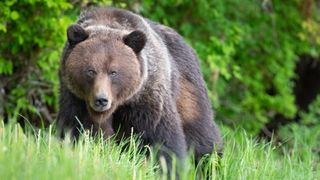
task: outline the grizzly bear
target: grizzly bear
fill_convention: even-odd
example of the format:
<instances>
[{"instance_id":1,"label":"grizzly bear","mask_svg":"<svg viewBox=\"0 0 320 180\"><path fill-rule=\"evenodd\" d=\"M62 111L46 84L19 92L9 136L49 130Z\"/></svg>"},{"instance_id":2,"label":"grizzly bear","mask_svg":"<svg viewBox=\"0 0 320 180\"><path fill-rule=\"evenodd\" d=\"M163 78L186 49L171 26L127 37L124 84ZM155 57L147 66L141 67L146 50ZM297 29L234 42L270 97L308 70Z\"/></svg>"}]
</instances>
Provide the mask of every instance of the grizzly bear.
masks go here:
<instances>
[{"instance_id":1,"label":"grizzly bear","mask_svg":"<svg viewBox=\"0 0 320 180\"><path fill-rule=\"evenodd\" d=\"M60 78L60 107L57 120L58 129L62 136L67 132L78 138L81 129L87 129L96 132L101 129L106 139L116 132L116 137L125 137L130 136L131 132L139 134L143 143L153 146L157 145L161 147L159 152L166 160L170 161L169 152L181 159L185 156L188 149L192 149L197 159L215 150L220 154L222 150L222 142L218 128L213 119L211 104L208 98L206 86L200 71L198 59L193 49L189 47L178 33L170 28L152 21L126 10L111 8L98 8L82 12L76 24L70 26L67 30L67 40L62 57L59 74Z\"/></svg>"}]
</instances>

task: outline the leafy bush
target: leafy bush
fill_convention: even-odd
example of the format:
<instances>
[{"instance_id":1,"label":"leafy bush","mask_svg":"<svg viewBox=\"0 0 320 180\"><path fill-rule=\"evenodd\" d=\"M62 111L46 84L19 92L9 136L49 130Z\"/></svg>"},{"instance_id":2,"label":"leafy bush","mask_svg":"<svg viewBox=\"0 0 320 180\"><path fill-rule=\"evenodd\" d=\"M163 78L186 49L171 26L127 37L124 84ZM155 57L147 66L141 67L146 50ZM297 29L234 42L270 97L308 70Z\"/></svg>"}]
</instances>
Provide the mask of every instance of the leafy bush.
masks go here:
<instances>
[{"instance_id":1,"label":"leafy bush","mask_svg":"<svg viewBox=\"0 0 320 180\"><path fill-rule=\"evenodd\" d=\"M314 125L318 125L320 127L319 121L320 117L320 94L309 106L308 112L302 112L300 113L301 119L301 123L304 125L310 126Z\"/></svg>"},{"instance_id":2,"label":"leafy bush","mask_svg":"<svg viewBox=\"0 0 320 180\"><path fill-rule=\"evenodd\" d=\"M26 116L27 113L40 113L46 117L50 118L49 111L53 112L57 110L58 69L60 54L65 38L65 29L74 19L74 17L66 15L63 13L72 8L72 4L62 0L56 1L51 0L45 1L25 0L27 1L8 0L0 2L0 42L0 62L1 66L0 70L1 80L1 84L0 88L4 91L4 105L6 116L10 118L16 119L19 114Z\"/></svg>"}]
</instances>

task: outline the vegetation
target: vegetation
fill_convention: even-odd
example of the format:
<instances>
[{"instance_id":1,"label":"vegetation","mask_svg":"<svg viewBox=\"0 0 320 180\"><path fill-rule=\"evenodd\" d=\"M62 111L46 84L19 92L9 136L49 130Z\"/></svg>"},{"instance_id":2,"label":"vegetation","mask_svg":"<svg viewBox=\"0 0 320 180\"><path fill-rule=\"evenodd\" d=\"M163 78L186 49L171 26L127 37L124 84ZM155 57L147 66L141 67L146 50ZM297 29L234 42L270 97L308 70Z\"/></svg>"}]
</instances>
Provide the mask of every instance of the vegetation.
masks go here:
<instances>
[{"instance_id":1,"label":"vegetation","mask_svg":"<svg viewBox=\"0 0 320 180\"><path fill-rule=\"evenodd\" d=\"M151 157L146 160L145 152L138 149L134 138L117 146L111 141L105 142L100 139L93 140L90 136L84 134L81 140L75 145L67 141L61 141L52 136L52 128L50 127L48 131L37 131L35 132L29 131L25 134L19 125L11 125L5 126L1 123L0 128L0 176L5 179L159 179L159 177L166 178L166 176L159 174L159 167ZM224 129L225 139L225 146L224 157L219 161L213 154L204 165L204 171L201 171L193 165L191 160L187 161L183 171L180 172L181 179L196 179L200 177L204 179L207 177L221 179L295 179L299 180L316 179L320 177L319 149L315 149L320 133L320 129L311 129L299 128L298 126L288 129L288 131L293 130L293 136L287 139L285 144L272 145L272 143L262 142L258 143L256 139L249 136L245 131L240 129L236 132L228 129ZM125 143L130 144L126 151L121 154L121 150Z\"/></svg>"},{"instance_id":2,"label":"vegetation","mask_svg":"<svg viewBox=\"0 0 320 180\"><path fill-rule=\"evenodd\" d=\"M225 142L225 154L219 166L214 154L206 167L210 175L223 179L319 179L320 129L320 82L319 78L320 70L320 6L318 0L293 0L289 1L273 0L227 0L221 1L199 0L166 0L158 1L146 0L142 1L134 0L71 0L2 0L0 6L0 121L4 120L9 125L0 125L0 176L15 179L48 179L55 178L106 179L110 177L121 179L129 177L133 179L154 179L160 176L158 165L152 160L146 160L143 152L139 153L135 145L131 145L128 152L120 153L121 145L116 145L112 142L95 141L85 135L80 143L73 146L68 142L62 142L51 135L53 127L48 128L50 123L54 122L58 108L58 72L60 56L66 37L66 28L75 21L81 10L93 6L104 6L109 5L128 9L176 29L197 52L213 106L216 112L216 121L222 126ZM194 178L197 170L189 163L185 172L181 172L186 179ZM30 124L41 128L37 130L27 130L23 133L16 121L22 124ZM269 142L258 141L263 135L274 140ZM128 140L129 145L137 141Z\"/></svg>"}]
</instances>

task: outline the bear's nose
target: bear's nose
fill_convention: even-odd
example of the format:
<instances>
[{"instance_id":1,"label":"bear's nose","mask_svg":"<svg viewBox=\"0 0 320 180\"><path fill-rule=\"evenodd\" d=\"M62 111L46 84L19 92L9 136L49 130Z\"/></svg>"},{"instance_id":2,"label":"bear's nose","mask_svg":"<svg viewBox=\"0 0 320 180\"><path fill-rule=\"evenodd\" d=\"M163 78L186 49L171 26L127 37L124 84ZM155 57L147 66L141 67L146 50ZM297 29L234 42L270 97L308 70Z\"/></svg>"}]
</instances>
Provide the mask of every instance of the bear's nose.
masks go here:
<instances>
[{"instance_id":1,"label":"bear's nose","mask_svg":"<svg viewBox=\"0 0 320 180\"><path fill-rule=\"evenodd\" d=\"M107 106L108 102L108 99L106 98L96 98L95 103L96 106L103 106L101 107Z\"/></svg>"}]
</instances>

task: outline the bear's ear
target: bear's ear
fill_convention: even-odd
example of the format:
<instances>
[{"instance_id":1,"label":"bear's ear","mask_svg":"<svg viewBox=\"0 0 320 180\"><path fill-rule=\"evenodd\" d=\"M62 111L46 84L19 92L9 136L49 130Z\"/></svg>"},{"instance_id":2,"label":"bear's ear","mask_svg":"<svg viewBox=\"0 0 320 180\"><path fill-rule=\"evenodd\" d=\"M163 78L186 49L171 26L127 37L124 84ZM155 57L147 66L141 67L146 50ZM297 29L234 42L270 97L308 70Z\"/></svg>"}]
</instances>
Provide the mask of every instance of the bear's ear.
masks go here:
<instances>
[{"instance_id":1,"label":"bear's ear","mask_svg":"<svg viewBox=\"0 0 320 180\"><path fill-rule=\"evenodd\" d=\"M67 30L67 34L68 42L72 45L74 45L82 41L83 41L88 38L89 35L88 34L80 25L76 24L74 25L69 26Z\"/></svg>"},{"instance_id":2,"label":"bear's ear","mask_svg":"<svg viewBox=\"0 0 320 180\"><path fill-rule=\"evenodd\" d=\"M146 43L147 37L146 39L146 35L143 32L136 30L125 36L123 38L124 43L128 46L133 49L133 51L137 54L143 49Z\"/></svg>"}]
</instances>

